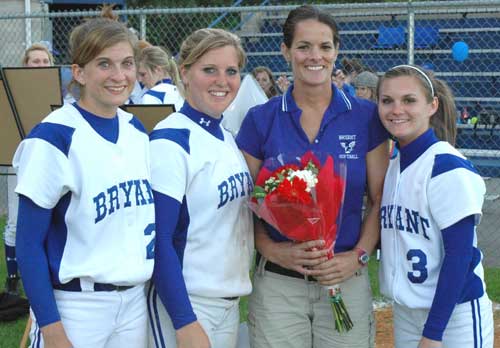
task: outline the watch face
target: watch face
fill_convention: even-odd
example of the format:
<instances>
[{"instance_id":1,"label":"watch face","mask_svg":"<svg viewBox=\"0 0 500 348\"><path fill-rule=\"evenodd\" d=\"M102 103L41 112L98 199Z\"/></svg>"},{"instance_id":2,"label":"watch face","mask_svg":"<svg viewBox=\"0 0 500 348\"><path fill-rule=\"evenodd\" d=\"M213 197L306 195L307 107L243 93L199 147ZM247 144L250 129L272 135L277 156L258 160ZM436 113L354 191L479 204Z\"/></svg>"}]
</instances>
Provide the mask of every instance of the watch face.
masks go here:
<instances>
[{"instance_id":1,"label":"watch face","mask_svg":"<svg viewBox=\"0 0 500 348\"><path fill-rule=\"evenodd\" d=\"M359 257L359 261L364 265L368 263L369 259L369 255L366 253L364 254Z\"/></svg>"}]
</instances>

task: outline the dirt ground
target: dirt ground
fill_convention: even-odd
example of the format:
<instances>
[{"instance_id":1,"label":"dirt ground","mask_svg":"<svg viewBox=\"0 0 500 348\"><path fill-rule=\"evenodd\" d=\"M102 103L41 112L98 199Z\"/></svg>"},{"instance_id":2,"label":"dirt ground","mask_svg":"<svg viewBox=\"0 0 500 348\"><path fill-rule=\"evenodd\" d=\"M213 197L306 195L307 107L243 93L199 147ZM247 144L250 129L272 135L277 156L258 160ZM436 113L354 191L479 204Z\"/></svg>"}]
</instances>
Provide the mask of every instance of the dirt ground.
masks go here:
<instances>
[{"instance_id":1,"label":"dirt ground","mask_svg":"<svg viewBox=\"0 0 500 348\"><path fill-rule=\"evenodd\" d=\"M394 348L393 325L393 319L392 308L388 307L383 308L375 310L376 324L377 329L376 334L376 348Z\"/></svg>"},{"instance_id":2,"label":"dirt ground","mask_svg":"<svg viewBox=\"0 0 500 348\"><path fill-rule=\"evenodd\" d=\"M380 308L375 311L377 327L376 338L376 348L393 348L394 346L393 329L392 325L393 321L392 309L389 307L384 308ZM497 310L494 315L495 323L495 332L494 347L500 348L500 310Z\"/></svg>"}]
</instances>

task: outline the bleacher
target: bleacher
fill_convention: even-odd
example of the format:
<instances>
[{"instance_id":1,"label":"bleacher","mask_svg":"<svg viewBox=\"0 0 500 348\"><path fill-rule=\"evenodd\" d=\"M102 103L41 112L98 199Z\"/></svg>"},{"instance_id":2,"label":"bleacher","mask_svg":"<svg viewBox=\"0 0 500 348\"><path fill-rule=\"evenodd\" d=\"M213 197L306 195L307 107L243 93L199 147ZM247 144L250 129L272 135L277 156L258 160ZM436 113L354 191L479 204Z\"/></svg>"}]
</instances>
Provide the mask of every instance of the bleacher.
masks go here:
<instances>
[{"instance_id":1,"label":"bleacher","mask_svg":"<svg viewBox=\"0 0 500 348\"><path fill-rule=\"evenodd\" d=\"M500 111L500 16L495 14L470 16L456 14L426 18L422 17L415 20L414 51L414 63L420 65L431 66L438 77L447 81L454 93L459 112L465 105L471 108L475 101L480 101L482 105ZM362 20L358 18L337 18L340 27L341 45L337 62L341 62L344 57L361 59L363 63L381 74L391 67L408 62L407 43L407 22L396 16L381 16ZM241 34L243 43L248 55L247 71L251 71L255 67L261 65L269 66L276 75L291 73L280 51L280 45L282 41L282 25L286 16L279 14L269 14L262 19L259 32ZM495 150L500 149L500 125L491 131L481 124L474 130L468 126L460 128L456 145L469 154L483 175L500 177L500 152ZM451 52L451 46L458 41L465 41L469 47L469 56L464 62L454 61Z\"/></svg>"}]
</instances>

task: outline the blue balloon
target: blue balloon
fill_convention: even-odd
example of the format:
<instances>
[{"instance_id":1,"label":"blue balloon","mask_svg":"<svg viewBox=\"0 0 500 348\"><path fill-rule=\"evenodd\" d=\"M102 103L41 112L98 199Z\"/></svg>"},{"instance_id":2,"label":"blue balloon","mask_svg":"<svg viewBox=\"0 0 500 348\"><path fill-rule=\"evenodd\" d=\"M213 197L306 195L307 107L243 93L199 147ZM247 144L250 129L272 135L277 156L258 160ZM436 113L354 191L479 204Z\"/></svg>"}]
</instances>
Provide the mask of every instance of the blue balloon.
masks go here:
<instances>
[{"instance_id":1,"label":"blue balloon","mask_svg":"<svg viewBox=\"0 0 500 348\"><path fill-rule=\"evenodd\" d=\"M452 49L452 55L454 60L460 62L464 61L468 56L469 53L469 49L468 44L462 41L458 41L453 44Z\"/></svg>"}]
</instances>

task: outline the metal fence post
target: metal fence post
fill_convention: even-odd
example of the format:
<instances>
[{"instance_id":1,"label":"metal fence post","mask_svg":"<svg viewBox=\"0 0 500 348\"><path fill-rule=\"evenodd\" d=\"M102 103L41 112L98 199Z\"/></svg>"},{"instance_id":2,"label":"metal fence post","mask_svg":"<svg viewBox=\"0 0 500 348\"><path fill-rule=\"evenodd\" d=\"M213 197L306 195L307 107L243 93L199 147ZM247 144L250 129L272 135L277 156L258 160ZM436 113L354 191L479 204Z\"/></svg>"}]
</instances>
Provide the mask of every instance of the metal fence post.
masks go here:
<instances>
[{"instance_id":1,"label":"metal fence post","mask_svg":"<svg viewBox=\"0 0 500 348\"><path fill-rule=\"evenodd\" d=\"M408 64L414 64L414 55L415 23L415 13L412 4L412 0L408 0L408 15L407 38L407 46L408 60Z\"/></svg>"},{"instance_id":2,"label":"metal fence post","mask_svg":"<svg viewBox=\"0 0 500 348\"><path fill-rule=\"evenodd\" d=\"M31 4L30 0L25 0L25 17L26 15L25 22L25 48L27 48L31 46L31 16L30 18L31 12Z\"/></svg>"},{"instance_id":3,"label":"metal fence post","mask_svg":"<svg viewBox=\"0 0 500 348\"><path fill-rule=\"evenodd\" d=\"M147 23L147 19L145 14L141 14L140 17L140 37L142 40L146 40L146 33Z\"/></svg>"}]
</instances>

